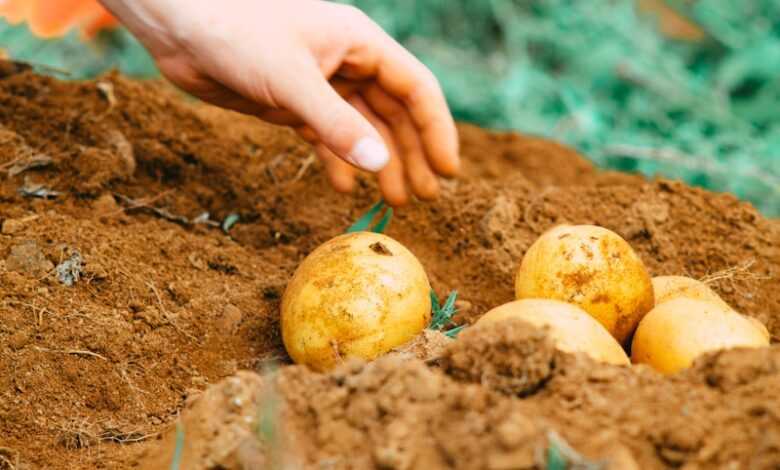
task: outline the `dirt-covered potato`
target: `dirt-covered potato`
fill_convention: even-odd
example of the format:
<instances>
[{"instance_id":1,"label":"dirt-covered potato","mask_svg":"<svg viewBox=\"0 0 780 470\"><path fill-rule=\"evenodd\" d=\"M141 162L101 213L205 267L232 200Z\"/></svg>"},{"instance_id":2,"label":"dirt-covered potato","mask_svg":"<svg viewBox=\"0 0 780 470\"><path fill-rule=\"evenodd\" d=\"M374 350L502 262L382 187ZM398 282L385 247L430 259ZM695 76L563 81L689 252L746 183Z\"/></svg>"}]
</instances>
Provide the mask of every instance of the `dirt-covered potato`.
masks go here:
<instances>
[{"instance_id":1,"label":"dirt-covered potato","mask_svg":"<svg viewBox=\"0 0 780 470\"><path fill-rule=\"evenodd\" d=\"M658 276L651 279L652 281L656 305L678 298L686 298L714 302L726 308L731 307L724 301L708 286L704 283L695 279L683 276Z\"/></svg>"},{"instance_id":2,"label":"dirt-covered potato","mask_svg":"<svg viewBox=\"0 0 780 470\"><path fill-rule=\"evenodd\" d=\"M284 345L294 361L320 371L328 370L346 357L357 357L371 360L414 338L429 324L431 316L430 285L422 265L408 249L388 236L374 233L361 232L339 236L318 247L298 267L283 296L281 312L281 322Z\"/></svg>"},{"instance_id":3,"label":"dirt-covered potato","mask_svg":"<svg viewBox=\"0 0 780 470\"><path fill-rule=\"evenodd\" d=\"M622 348L607 330L597 321L579 307L559 301L546 299L523 299L505 304L490 310L479 319L475 326L495 323L510 318L517 318L539 327L548 327L550 336L560 350L573 353L578 352L584 353L599 361L619 365L629 365L630 361Z\"/></svg>"},{"instance_id":4,"label":"dirt-covered potato","mask_svg":"<svg viewBox=\"0 0 780 470\"><path fill-rule=\"evenodd\" d=\"M559 300L579 306L597 320L621 343L625 342L642 318L654 305L653 289L650 277L642 261L627 242L615 233L602 227L585 225L576 226L562 225L547 231L530 247L523 259L515 279L516 298L520 299L539 298Z\"/></svg>"},{"instance_id":5,"label":"dirt-covered potato","mask_svg":"<svg viewBox=\"0 0 780 470\"><path fill-rule=\"evenodd\" d=\"M718 303L687 298L678 298L660 304L644 317L634 335L632 346L632 362L647 364L664 374L672 374L690 366L697 357L704 353L716 350L739 347L760 347L769 345L769 338L765 328L758 322L742 315Z\"/></svg>"}]
</instances>

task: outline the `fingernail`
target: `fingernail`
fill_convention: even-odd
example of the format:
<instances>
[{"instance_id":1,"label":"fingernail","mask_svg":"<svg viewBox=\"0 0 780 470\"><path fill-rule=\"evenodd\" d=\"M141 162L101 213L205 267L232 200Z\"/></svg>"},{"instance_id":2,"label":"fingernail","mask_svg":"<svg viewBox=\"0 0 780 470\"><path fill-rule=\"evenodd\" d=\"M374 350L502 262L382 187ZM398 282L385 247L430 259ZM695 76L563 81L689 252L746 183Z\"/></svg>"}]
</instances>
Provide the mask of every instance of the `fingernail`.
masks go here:
<instances>
[{"instance_id":1,"label":"fingernail","mask_svg":"<svg viewBox=\"0 0 780 470\"><path fill-rule=\"evenodd\" d=\"M352 150L347 157L352 163L361 168L375 173L385 167L389 160L389 154L385 145L376 139L371 137L363 137L354 146Z\"/></svg>"}]
</instances>

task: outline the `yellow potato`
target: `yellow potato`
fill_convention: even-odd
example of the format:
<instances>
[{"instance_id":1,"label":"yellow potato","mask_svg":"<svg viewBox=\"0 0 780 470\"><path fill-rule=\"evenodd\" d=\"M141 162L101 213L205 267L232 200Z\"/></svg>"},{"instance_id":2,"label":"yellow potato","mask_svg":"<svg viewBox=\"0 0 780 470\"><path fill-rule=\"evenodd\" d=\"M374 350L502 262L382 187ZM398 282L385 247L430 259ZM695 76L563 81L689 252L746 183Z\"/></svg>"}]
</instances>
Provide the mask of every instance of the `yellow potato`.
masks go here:
<instances>
[{"instance_id":1,"label":"yellow potato","mask_svg":"<svg viewBox=\"0 0 780 470\"><path fill-rule=\"evenodd\" d=\"M724 301L708 286L703 282L684 276L658 276L651 279L655 297L655 304L657 305L676 298L687 298L708 301L718 304L726 308L731 307Z\"/></svg>"},{"instance_id":2,"label":"yellow potato","mask_svg":"<svg viewBox=\"0 0 780 470\"><path fill-rule=\"evenodd\" d=\"M509 318L518 318L538 327L548 326L550 336L560 350L573 353L578 352L584 353L598 361L619 365L628 365L630 362L624 350L603 326L579 307L559 301L546 299L525 299L508 303L493 309L482 316L475 325L494 323Z\"/></svg>"},{"instance_id":3,"label":"yellow potato","mask_svg":"<svg viewBox=\"0 0 780 470\"><path fill-rule=\"evenodd\" d=\"M330 240L316 249L301 263L287 287L282 300L281 321L283 340L288 353L296 363L305 364L318 371L328 370L344 358L355 357L371 360L415 338L431 321L430 285L422 265L408 249L388 236L375 233L361 232L342 235Z\"/></svg>"},{"instance_id":4,"label":"yellow potato","mask_svg":"<svg viewBox=\"0 0 780 470\"><path fill-rule=\"evenodd\" d=\"M578 226L563 225L552 229L541 236L527 251L515 278L516 297L520 299L533 298L542 298L559 300L579 306L597 320L621 343L625 342L641 319L654 305L653 290L650 277L644 265L628 243L617 234L602 227L582 225Z\"/></svg>"},{"instance_id":5,"label":"yellow potato","mask_svg":"<svg viewBox=\"0 0 780 470\"><path fill-rule=\"evenodd\" d=\"M652 279L654 290L656 305L677 298L686 298L707 301L715 303L727 309L733 308L727 303L707 285L700 281L684 276L659 276ZM745 317L750 321L769 339L771 336L765 325L757 319L752 317Z\"/></svg>"},{"instance_id":6,"label":"yellow potato","mask_svg":"<svg viewBox=\"0 0 780 470\"><path fill-rule=\"evenodd\" d=\"M759 320L753 317L746 317L747 319L753 323L767 340L769 342L771 342L771 335L770 333L764 324Z\"/></svg>"},{"instance_id":7,"label":"yellow potato","mask_svg":"<svg viewBox=\"0 0 780 470\"><path fill-rule=\"evenodd\" d=\"M672 374L690 366L697 357L704 353L716 350L739 347L760 347L769 345L769 339L765 328L759 327L755 321L717 303L707 301L684 298L678 298L660 304L644 317L634 335L632 347L632 362L647 364L665 374Z\"/></svg>"}]
</instances>

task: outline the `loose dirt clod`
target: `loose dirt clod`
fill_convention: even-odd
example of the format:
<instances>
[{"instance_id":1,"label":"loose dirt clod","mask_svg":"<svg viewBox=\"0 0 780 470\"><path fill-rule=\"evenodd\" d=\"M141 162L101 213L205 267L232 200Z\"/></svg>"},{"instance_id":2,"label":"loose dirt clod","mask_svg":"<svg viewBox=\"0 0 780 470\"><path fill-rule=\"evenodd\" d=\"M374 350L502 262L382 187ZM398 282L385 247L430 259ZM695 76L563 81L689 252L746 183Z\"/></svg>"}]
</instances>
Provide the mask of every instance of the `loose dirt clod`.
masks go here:
<instances>
[{"instance_id":1,"label":"loose dirt clod","mask_svg":"<svg viewBox=\"0 0 780 470\"><path fill-rule=\"evenodd\" d=\"M35 240L27 240L11 247L10 252L5 261L5 266L8 271L14 271L35 276L42 276L46 274L54 268L54 264L46 258L44 254L38 245Z\"/></svg>"},{"instance_id":2,"label":"loose dirt clod","mask_svg":"<svg viewBox=\"0 0 780 470\"><path fill-rule=\"evenodd\" d=\"M470 328L463 332L444 354L442 365L449 375L457 379L476 382L488 387L511 395L528 396L538 391L551 376L555 368L556 358L555 346L544 332L522 321L513 319L494 324Z\"/></svg>"},{"instance_id":3,"label":"loose dirt clod","mask_svg":"<svg viewBox=\"0 0 780 470\"><path fill-rule=\"evenodd\" d=\"M23 217L16 219L8 219L4 220L2 224L2 228L1 232L8 235L15 234L23 231L26 226L33 221L39 217L38 215L28 215L30 216Z\"/></svg>"},{"instance_id":4,"label":"loose dirt clod","mask_svg":"<svg viewBox=\"0 0 780 470\"><path fill-rule=\"evenodd\" d=\"M612 367L554 351L544 333L518 324L486 334L468 328L426 362L402 353L370 364L348 362L327 376L289 365L280 341L279 298L298 263L316 247L343 231L379 199L375 182L361 175L354 195L337 195L317 163L308 164L311 149L290 131L259 123L256 119L190 104L161 83L136 83L116 75L103 78L113 86L113 108L94 82L60 82L17 68L0 74L0 468L170 468L176 423L181 414L185 432L185 468L259 468L270 457L302 468L546 468L550 432L556 432L583 460L605 462L607 469L775 468L780 465L780 363L778 345L761 351L731 351L701 357L691 369L668 379L643 367ZM598 171L571 149L535 138L459 125L464 172L460 179L443 184L443 197L397 210L387 234L407 246L421 261L436 292L456 291L469 302L458 304L457 324L472 323L488 310L513 299L513 279L520 258L542 232L557 224L597 224L615 231L632 245L652 275L678 274L698 278L754 260L749 275L732 275L710 285L737 311L760 319L776 338L780 334L780 221L766 220L751 205L676 182ZM64 260L63 247L79 247L84 275L70 288L49 273ZM270 360L280 364L272 396L278 397L278 409L265 398L267 379L247 371L262 369ZM53 163L9 176L7 170L32 155L52 156ZM268 454L271 436L285 435L282 455ZM241 213L229 235L210 227ZM256 426L258 414L267 425L259 439ZM208 224L190 223L206 212Z\"/></svg>"}]
</instances>

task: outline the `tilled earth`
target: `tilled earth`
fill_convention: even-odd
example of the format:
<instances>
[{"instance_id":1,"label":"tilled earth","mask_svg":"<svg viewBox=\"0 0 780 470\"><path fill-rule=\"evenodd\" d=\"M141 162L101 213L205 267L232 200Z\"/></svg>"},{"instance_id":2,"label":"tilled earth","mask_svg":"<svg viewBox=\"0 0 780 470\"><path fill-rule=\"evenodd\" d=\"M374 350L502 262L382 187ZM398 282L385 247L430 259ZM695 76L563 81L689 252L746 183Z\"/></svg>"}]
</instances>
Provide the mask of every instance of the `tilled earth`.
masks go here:
<instances>
[{"instance_id":1,"label":"tilled earth","mask_svg":"<svg viewBox=\"0 0 780 470\"><path fill-rule=\"evenodd\" d=\"M288 131L244 117L190 103L163 84L134 82L113 74L94 82L67 83L3 66L0 83L0 469L67 468L170 468L181 413L184 440L182 468L544 468L550 448L562 450L569 458L605 462L613 468L759 469L780 467L780 348L712 353L681 374L667 379L643 367L619 368L556 352L543 333L520 323L497 329L465 330L457 341L422 352L422 360L399 353L370 364L351 362L324 376L289 364L278 333L279 299L290 276L305 254L342 231L379 198L374 182L365 176L352 196L333 193L309 148ZM540 139L461 125L464 176L444 183L443 197L433 203L418 203L398 210L388 232L418 255L438 293L460 291L458 323L472 323L490 308L512 299L513 272L526 249L543 231L559 223L594 223L614 230L631 243L653 274L682 274L706 279L734 308L765 323L776 341L780 331L780 222L764 218L746 202L673 182L598 171L571 149ZM226 232L219 225L235 213L240 220Z\"/></svg>"}]
</instances>

